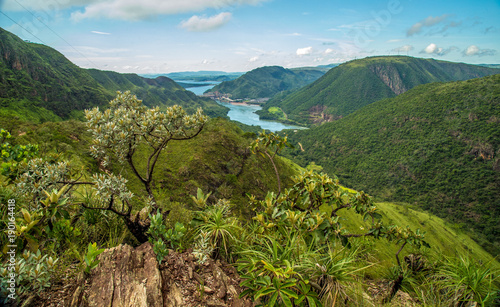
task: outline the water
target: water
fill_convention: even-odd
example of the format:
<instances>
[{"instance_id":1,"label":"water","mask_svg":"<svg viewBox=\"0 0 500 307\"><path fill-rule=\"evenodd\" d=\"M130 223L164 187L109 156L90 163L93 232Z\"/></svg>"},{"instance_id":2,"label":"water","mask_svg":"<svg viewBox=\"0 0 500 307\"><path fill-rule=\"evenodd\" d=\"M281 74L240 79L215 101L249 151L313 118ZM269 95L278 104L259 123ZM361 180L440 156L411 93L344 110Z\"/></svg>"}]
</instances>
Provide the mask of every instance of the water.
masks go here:
<instances>
[{"instance_id":1,"label":"water","mask_svg":"<svg viewBox=\"0 0 500 307\"><path fill-rule=\"evenodd\" d=\"M238 104L238 105L218 101L218 103L229 108L230 110L227 115L232 120L240 122L247 125L254 125L259 126L263 129L269 130L273 132L280 131L284 129L304 129L304 127L295 126L291 125L287 125L279 122L259 119L259 115L254 112L262 109L262 107L257 105Z\"/></svg>"},{"instance_id":2,"label":"water","mask_svg":"<svg viewBox=\"0 0 500 307\"><path fill-rule=\"evenodd\" d=\"M230 109L227 115L232 120L240 122L244 124L249 125L259 126L263 129L269 130L273 132L280 131L284 129L305 129L304 127L289 125L284 124L279 122L266 120L260 120L258 115L255 112L261 109L261 106L256 105L242 104L235 105L224 102L216 101L220 104ZM208 84L204 86L188 88L185 89L191 91L197 95L202 95L206 91L210 89L215 86L218 82L202 82L182 81L187 83L191 83Z\"/></svg>"},{"instance_id":3,"label":"water","mask_svg":"<svg viewBox=\"0 0 500 307\"><path fill-rule=\"evenodd\" d=\"M199 96L202 95L203 95L204 92L212 88L216 85L220 83L221 82L212 81L202 82L198 81L184 80L174 80L177 82L181 82L193 84L205 84L204 86L194 87L184 88L194 93Z\"/></svg>"}]
</instances>

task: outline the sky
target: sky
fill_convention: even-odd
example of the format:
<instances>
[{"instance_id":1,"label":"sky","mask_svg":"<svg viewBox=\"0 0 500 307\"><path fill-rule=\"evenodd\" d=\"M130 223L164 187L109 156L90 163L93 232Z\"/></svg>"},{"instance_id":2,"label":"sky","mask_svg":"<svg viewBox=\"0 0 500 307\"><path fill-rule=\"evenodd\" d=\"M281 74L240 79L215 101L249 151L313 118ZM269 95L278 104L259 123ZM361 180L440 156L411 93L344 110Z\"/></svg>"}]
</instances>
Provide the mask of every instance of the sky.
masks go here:
<instances>
[{"instance_id":1,"label":"sky","mask_svg":"<svg viewBox=\"0 0 500 307\"><path fill-rule=\"evenodd\" d=\"M53 47L80 67L143 74L157 74L184 71L212 71L243 72L264 66L278 65L286 68L332 64L377 55L402 55L476 64L500 64L500 0L453 1L427 0L251 0L0 0L0 26L23 39Z\"/></svg>"}]
</instances>

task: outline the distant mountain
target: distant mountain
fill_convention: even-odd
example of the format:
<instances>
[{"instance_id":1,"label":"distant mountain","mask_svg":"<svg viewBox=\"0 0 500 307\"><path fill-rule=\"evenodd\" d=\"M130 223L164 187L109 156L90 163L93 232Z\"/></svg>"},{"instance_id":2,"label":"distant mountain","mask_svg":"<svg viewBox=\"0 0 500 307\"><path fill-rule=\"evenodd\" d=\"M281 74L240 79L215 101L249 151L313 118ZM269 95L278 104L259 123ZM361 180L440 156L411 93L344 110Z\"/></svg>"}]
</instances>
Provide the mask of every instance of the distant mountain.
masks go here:
<instances>
[{"instance_id":1,"label":"distant mountain","mask_svg":"<svg viewBox=\"0 0 500 307\"><path fill-rule=\"evenodd\" d=\"M491 68L495 68L500 69L500 64L478 64L478 66L488 67Z\"/></svg>"},{"instance_id":2,"label":"distant mountain","mask_svg":"<svg viewBox=\"0 0 500 307\"><path fill-rule=\"evenodd\" d=\"M238 98L269 98L280 92L294 90L302 87L313 82L322 76L325 72L320 69L311 68L293 69L288 69L278 66L269 66L255 69L243 75L236 80L223 82L213 88L208 92L218 92L227 94L231 94L233 99Z\"/></svg>"},{"instance_id":3,"label":"distant mountain","mask_svg":"<svg viewBox=\"0 0 500 307\"><path fill-rule=\"evenodd\" d=\"M300 144L292 153L296 162L305 165L313 161L322 166L328 173L337 175L344 184L359 190L364 190L373 195L385 199L413 203L460 224L466 231L471 227L481 235L475 238L494 255L500 252L500 74L466 81L428 84L419 86L394 98L377 101L339 120L298 132L290 136L291 142Z\"/></svg>"},{"instance_id":4,"label":"distant mountain","mask_svg":"<svg viewBox=\"0 0 500 307\"><path fill-rule=\"evenodd\" d=\"M204 107L207 113L212 116L223 116L227 113L227 109L208 99L203 99L184 89L168 78L147 79L134 74L124 74L95 70L82 69L71 62L56 50L44 45L26 42L11 33L0 28L0 95L0 116L14 116L35 121L41 121L63 119L74 117L81 117L81 111L90 107L105 105L115 96L117 90L125 91L130 90L148 105L170 105L175 103L192 110L198 107Z\"/></svg>"},{"instance_id":5,"label":"distant mountain","mask_svg":"<svg viewBox=\"0 0 500 307\"><path fill-rule=\"evenodd\" d=\"M223 116L227 113L226 109L217 104L212 99L199 97L190 91L187 91L181 86L169 78L162 76L152 79L140 77L136 74L122 74L110 71L103 71L89 68L88 72L105 90L109 95L115 96L117 90L124 91L129 90L142 99L144 104L148 106L171 106L177 104L181 105L189 112L194 112L197 108L202 107L207 115L214 117Z\"/></svg>"},{"instance_id":6,"label":"distant mountain","mask_svg":"<svg viewBox=\"0 0 500 307\"><path fill-rule=\"evenodd\" d=\"M213 71L198 71L196 72L189 71L185 72L177 72L162 74L143 74L142 77L153 78L164 76L175 80L188 81L195 81L200 82L211 81L215 81L220 82L233 80L239 77L244 74L241 72L235 72Z\"/></svg>"},{"instance_id":7,"label":"distant mountain","mask_svg":"<svg viewBox=\"0 0 500 307\"><path fill-rule=\"evenodd\" d=\"M381 57L372 57L348 62L333 68L318 80L300 90L283 97L277 97L266 103L263 109L267 110L271 107L279 107L286 114L288 119L302 124L309 124L335 120L347 115L369 104L382 99L396 96L418 85L433 82L444 82L465 80L499 73L500 70L473 65L401 56L385 56ZM267 115L272 117L272 113Z\"/></svg>"}]
</instances>

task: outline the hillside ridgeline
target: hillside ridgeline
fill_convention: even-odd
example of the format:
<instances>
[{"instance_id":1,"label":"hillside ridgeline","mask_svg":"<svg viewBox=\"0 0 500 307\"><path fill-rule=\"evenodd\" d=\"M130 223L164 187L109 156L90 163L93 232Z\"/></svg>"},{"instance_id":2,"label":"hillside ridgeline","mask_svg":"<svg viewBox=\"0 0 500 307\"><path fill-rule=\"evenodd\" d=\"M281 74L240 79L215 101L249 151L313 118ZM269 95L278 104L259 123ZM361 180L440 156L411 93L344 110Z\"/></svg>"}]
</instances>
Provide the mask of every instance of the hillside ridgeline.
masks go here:
<instances>
[{"instance_id":1,"label":"hillside ridgeline","mask_svg":"<svg viewBox=\"0 0 500 307\"><path fill-rule=\"evenodd\" d=\"M26 42L0 27L0 95L1 115L9 117L13 116L37 122L50 121L72 118L82 118L82 110L105 105L115 96L117 90L123 91L130 90L143 100L145 105L152 106L169 106L175 104L181 105L191 112L201 106L209 116L226 116L227 109L208 99L198 97L191 92L185 90L170 79L165 77L159 77L155 79L147 79L134 74L120 74L114 72L82 69L71 62L57 51L45 45Z\"/></svg>"},{"instance_id":2,"label":"hillside ridgeline","mask_svg":"<svg viewBox=\"0 0 500 307\"><path fill-rule=\"evenodd\" d=\"M295 92L282 96L277 96L266 103L261 114L268 118L273 118L272 112L264 112L273 107L278 107L287 114L288 119L303 124L311 124L331 121L339 119L369 104L382 99L394 97L407 91L417 85L434 82L460 81L499 73L500 70L496 69L473 65L401 56L380 56L351 61L333 68L318 80Z\"/></svg>"}]
</instances>

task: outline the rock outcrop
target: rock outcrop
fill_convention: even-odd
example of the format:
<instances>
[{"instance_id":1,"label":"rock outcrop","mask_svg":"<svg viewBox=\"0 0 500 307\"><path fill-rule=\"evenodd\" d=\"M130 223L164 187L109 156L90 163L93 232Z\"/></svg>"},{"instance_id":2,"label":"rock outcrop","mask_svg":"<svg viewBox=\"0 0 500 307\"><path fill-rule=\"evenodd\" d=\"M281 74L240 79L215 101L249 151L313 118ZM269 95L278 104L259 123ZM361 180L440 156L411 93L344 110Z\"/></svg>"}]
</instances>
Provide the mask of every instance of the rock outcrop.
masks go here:
<instances>
[{"instance_id":1,"label":"rock outcrop","mask_svg":"<svg viewBox=\"0 0 500 307\"><path fill-rule=\"evenodd\" d=\"M226 263L209 259L203 265L196 260L189 250L183 253L171 251L159 266L151 245L148 241L135 249L128 245L121 245L104 251L99 257L100 262L98 266L85 281L85 285L77 287L70 298L66 302L67 306L101 306L140 307L144 306L173 307L215 306L226 307L238 307L253 306L250 301L238 298L242 290L239 286L239 277L235 269Z\"/></svg>"}]
</instances>

